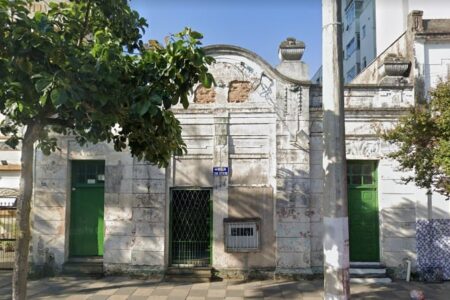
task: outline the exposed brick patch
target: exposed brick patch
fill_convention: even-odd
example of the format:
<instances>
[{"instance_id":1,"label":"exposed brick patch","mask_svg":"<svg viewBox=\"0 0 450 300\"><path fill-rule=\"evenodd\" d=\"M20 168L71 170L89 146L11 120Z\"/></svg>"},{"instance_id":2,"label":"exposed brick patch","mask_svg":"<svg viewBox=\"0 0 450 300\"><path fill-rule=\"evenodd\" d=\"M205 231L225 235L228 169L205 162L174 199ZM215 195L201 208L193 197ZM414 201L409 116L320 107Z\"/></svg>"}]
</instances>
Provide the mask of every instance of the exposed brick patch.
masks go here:
<instances>
[{"instance_id":1,"label":"exposed brick patch","mask_svg":"<svg viewBox=\"0 0 450 300\"><path fill-rule=\"evenodd\" d=\"M200 85L199 85L195 91L194 99L194 103L198 103L202 104L213 103L215 102L216 93L214 89L215 88L205 88L204 86Z\"/></svg>"},{"instance_id":2,"label":"exposed brick patch","mask_svg":"<svg viewBox=\"0 0 450 300\"><path fill-rule=\"evenodd\" d=\"M250 82L246 81L232 81L229 86L228 101L228 102L233 103L245 102L247 100L252 89L252 86Z\"/></svg>"}]
</instances>

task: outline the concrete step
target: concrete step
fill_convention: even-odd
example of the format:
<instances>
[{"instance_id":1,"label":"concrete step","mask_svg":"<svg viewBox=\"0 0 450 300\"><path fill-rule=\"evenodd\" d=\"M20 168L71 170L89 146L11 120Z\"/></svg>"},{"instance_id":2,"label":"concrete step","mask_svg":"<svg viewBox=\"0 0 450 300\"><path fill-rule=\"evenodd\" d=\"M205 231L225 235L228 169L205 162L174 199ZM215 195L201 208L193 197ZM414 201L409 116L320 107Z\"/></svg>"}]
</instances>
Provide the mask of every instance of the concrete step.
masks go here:
<instances>
[{"instance_id":1,"label":"concrete step","mask_svg":"<svg viewBox=\"0 0 450 300\"><path fill-rule=\"evenodd\" d=\"M86 275L90 276L93 275L98 276L103 275L104 271L103 270L103 261L99 262L94 262L70 261L63 264L63 273L67 275Z\"/></svg>"},{"instance_id":2,"label":"concrete step","mask_svg":"<svg viewBox=\"0 0 450 300\"><path fill-rule=\"evenodd\" d=\"M99 256L89 256L85 257L71 257L69 258L69 262L78 263L103 263L103 257Z\"/></svg>"},{"instance_id":3,"label":"concrete step","mask_svg":"<svg viewBox=\"0 0 450 300\"><path fill-rule=\"evenodd\" d=\"M377 262L350 262L350 282L354 283L367 284L384 284L392 282L392 281L387 275L385 266Z\"/></svg>"},{"instance_id":4,"label":"concrete step","mask_svg":"<svg viewBox=\"0 0 450 300\"><path fill-rule=\"evenodd\" d=\"M180 282L207 282L211 281L212 275L212 268L183 268L169 267L166 272L165 279L169 281Z\"/></svg>"},{"instance_id":5,"label":"concrete step","mask_svg":"<svg viewBox=\"0 0 450 300\"><path fill-rule=\"evenodd\" d=\"M388 284L392 282L392 281L389 277L379 278L353 278L353 277L349 279L351 283L364 284Z\"/></svg>"},{"instance_id":6,"label":"concrete step","mask_svg":"<svg viewBox=\"0 0 450 300\"><path fill-rule=\"evenodd\" d=\"M384 268L350 268L350 275L386 275L386 269Z\"/></svg>"}]
</instances>

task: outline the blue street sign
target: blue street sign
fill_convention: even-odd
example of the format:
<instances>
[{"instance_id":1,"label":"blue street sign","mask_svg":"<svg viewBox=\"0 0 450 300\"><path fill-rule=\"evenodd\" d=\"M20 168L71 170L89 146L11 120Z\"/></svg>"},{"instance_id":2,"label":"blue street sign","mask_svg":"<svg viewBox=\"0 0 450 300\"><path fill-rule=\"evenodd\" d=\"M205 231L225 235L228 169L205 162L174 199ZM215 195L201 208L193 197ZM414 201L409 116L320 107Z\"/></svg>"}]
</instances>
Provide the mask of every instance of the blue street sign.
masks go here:
<instances>
[{"instance_id":1,"label":"blue street sign","mask_svg":"<svg viewBox=\"0 0 450 300\"><path fill-rule=\"evenodd\" d=\"M227 167L213 167L213 175L216 176L228 176L229 174L229 168Z\"/></svg>"}]
</instances>

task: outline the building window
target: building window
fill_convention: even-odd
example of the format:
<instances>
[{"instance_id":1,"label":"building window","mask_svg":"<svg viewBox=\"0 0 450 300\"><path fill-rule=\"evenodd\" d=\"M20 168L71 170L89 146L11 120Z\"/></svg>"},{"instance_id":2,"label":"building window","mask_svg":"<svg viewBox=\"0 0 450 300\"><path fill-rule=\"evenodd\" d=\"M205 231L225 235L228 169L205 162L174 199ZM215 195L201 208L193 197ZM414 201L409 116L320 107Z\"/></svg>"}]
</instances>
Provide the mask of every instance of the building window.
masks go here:
<instances>
[{"instance_id":1,"label":"building window","mask_svg":"<svg viewBox=\"0 0 450 300\"><path fill-rule=\"evenodd\" d=\"M366 68L367 64L367 60L365 56L364 55L362 62L363 68Z\"/></svg>"},{"instance_id":2,"label":"building window","mask_svg":"<svg viewBox=\"0 0 450 300\"><path fill-rule=\"evenodd\" d=\"M347 26L351 25L355 19L356 17L356 10L355 3L354 1L348 6L347 7L345 11L346 19Z\"/></svg>"},{"instance_id":3,"label":"building window","mask_svg":"<svg viewBox=\"0 0 450 300\"><path fill-rule=\"evenodd\" d=\"M260 219L224 219L225 235L225 250L228 252L250 252L259 251L260 235Z\"/></svg>"},{"instance_id":4,"label":"building window","mask_svg":"<svg viewBox=\"0 0 450 300\"><path fill-rule=\"evenodd\" d=\"M355 39L356 38L352 38L348 44L346 45L346 49L345 51L347 60L357 49L357 45Z\"/></svg>"},{"instance_id":5,"label":"building window","mask_svg":"<svg viewBox=\"0 0 450 300\"><path fill-rule=\"evenodd\" d=\"M347 82L351 81L355 76L356 78L356 66L353 66L346 74L346 82Z\"/></svg>"},{"instance_id":6,"label":"building window","mask_svg":"<svg viewBox=\"0 0 450 300\"><path fill-rule=\"evenodd\" d=\"M363 25L362 28L361 33L362 31L362 38L363 40L366 36L366 25Z\"/></svg>"}]
</instances>

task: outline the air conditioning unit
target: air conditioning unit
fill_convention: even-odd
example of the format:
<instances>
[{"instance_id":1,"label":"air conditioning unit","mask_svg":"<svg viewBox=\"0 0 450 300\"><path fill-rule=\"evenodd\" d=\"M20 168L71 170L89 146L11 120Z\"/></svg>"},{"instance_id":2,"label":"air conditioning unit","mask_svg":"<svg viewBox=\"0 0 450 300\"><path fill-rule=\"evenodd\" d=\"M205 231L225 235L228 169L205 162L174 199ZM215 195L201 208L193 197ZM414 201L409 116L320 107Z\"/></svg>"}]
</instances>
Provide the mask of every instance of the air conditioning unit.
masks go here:
<instances>
[{"instance_id":1,"label":"air conditioning unit","mask_svg":"<svg viewBox=\"0 0 450 300\"><path fill-rule=\"evenodd\" d=\"M260 219L224 219L225 239L225 248L226 252L254 252L259 251L260 247Z\"/></svg>"}]
</instances>

